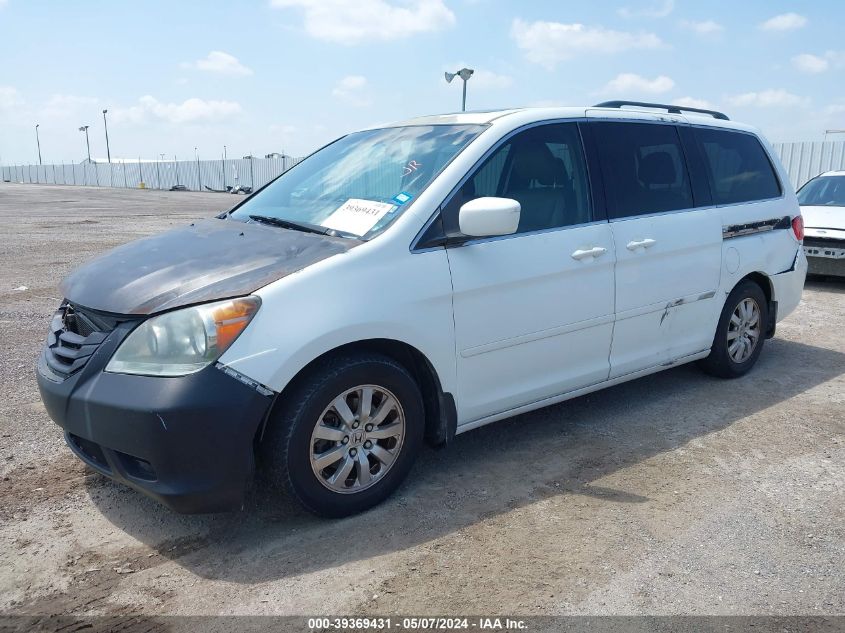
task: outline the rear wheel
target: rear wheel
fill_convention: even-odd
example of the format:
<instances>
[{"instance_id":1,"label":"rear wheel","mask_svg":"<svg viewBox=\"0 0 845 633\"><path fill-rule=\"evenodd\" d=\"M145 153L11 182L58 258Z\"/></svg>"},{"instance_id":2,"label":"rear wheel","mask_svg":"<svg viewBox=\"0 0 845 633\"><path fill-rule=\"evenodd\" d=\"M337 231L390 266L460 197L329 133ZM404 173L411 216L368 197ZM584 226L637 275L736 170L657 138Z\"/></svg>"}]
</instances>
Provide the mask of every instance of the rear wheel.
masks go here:
<instances>
[{"instance_id":1,"label":"rear wheel","mask_svg":"<svg viewBox=\"0 0 845 633\"><path fill-rule=\"evenodd\" d=\"M717 328L710 355L698 363L706 372L719 377L732 378L742 376L753 367L762 350L765 338L765 329L768 322L768 304L765 295L759 285L749 280L745 280L736 286L726 300Z\"/></svg>"},{"instance_id":2,"label":"rear wheel","mask_svg":"<svg viewBox=\"0 0 845 633\"><path fill-rule=\"evenodd\" d=\"M282 487L310 511L323 516L338 517L356 513L375 505L391 494L406 476L420 448L424 427L424 411L420 391L413 378L404 367L392 359L379 355L361 355L336 358L321 365L287 397L272 421L263 449L267 470L273 485Z\"/></svg>"}]
</instances>

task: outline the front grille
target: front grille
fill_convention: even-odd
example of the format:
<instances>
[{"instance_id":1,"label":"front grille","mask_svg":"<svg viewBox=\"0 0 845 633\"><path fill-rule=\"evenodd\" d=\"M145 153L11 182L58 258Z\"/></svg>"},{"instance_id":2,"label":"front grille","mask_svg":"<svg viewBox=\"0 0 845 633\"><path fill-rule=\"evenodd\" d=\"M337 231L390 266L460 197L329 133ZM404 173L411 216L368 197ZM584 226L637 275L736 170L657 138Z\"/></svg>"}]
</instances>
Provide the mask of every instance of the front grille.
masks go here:
<instances>
[{"instance_id":1,"label":"front grille","mask_svg":"<svg viewBox=\"0 0 845 633\"><path fill-rule=\"evenodd\" d=\"M82 369L95 351L117 324L115 319L100 315L65 301L54 315L51 324L44 359L49 369L60 377L66 378Z\"/></svg>"},{"instance_id":2,"label":"front grille","mask_svg":"<svg viewBox=\"0 0 845 633\"><path fill-rule=\"evenodd\" d=\"M72 308L72 306L67 306L64 317L64 325L67 331L86 337L98 330L96 325L82 313Z\"/></svg>"}]
</instances>

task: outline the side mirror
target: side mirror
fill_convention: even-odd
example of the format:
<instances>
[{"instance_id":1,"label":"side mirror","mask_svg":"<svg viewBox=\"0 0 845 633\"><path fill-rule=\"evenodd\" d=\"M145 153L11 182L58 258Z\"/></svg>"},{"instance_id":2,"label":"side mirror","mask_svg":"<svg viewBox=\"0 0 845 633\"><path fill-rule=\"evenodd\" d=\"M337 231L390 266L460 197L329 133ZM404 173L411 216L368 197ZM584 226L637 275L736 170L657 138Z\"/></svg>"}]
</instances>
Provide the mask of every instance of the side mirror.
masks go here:
<instances>
[{"instance_id":1,"label":"side mirror","mask_svg":"<svg viewBox=\"0 0 845 633\"><path fill-rule=\"evenodd\" d=\"M521 206L519 202L513 199L493 197L482 197L469 201L461 206L459 212L459 226L461 233L473 237L487 237L513 234L517 230L520 218Z\"/></svg>"}]
</instances>

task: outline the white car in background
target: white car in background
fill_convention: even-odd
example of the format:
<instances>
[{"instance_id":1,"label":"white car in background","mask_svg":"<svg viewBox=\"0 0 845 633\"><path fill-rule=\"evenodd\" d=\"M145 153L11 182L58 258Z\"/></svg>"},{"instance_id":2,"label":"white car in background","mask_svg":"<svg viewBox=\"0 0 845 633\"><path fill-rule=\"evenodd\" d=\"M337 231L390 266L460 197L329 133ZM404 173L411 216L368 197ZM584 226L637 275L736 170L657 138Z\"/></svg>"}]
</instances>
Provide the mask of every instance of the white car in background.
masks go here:
<instances>
[{"instance_id":1,"label":"white car in background","mask_svg":"<svg viewBox=\"0 0 845 633\"><path fill-rule=\"evenodd\" d=\"M804 249L808 259L810 274L833 275L845 277L845 171L831 171L822 174L804 184L798 192L798 198L804 220L805 230Z\"/></svg>"}]
</instances>

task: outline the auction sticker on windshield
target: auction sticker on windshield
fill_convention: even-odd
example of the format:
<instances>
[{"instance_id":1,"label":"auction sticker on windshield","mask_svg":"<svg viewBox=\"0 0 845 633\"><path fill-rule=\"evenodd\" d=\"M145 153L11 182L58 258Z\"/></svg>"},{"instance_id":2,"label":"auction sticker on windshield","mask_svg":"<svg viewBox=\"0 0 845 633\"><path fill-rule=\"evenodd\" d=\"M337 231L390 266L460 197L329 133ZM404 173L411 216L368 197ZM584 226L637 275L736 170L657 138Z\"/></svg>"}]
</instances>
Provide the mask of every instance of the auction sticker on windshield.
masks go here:
<instances>
[{"instance_id":1,"label":"auction sticker on windshield","mask_svg":"<svg viewBox=\"0 0 845 633\"><path fill-rule=\"evenodd\" d=\"M349 199L327 218L321 222L322 226L327 228L354 234L360 236L364 235L374 227L378 221L395 208L395 204L385 203L362 199Z\"/></svg>"}]
</instances>

